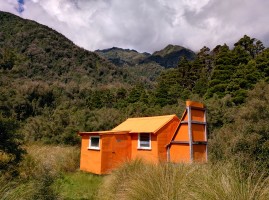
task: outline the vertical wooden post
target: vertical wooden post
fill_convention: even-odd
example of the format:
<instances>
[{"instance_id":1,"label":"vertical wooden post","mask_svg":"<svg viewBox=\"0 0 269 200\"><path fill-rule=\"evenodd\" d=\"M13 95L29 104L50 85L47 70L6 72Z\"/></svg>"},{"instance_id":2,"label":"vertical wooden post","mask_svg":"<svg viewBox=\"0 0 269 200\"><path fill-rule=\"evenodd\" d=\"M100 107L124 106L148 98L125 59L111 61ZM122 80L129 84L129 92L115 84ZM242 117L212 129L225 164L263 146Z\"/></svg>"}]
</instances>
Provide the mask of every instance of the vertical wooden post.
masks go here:
<instances>
[{"instance_id":1,"label":"vertical wooden post","mask_svg":"<svg viewBox=\"0 0 269 200\"><path fill-rule=\"evenodd\" d=\"M204 126L205 130L205 135L206 149L206 163L208 160L208 147L207 143L208 139L208 136L207 133L208 135L207 130L207 123L206 112L206 108L204 111L204 116L205 128Z\"/></svg>"},{"instance_id":2,"label":"vertical wooden post","mask_svg":"<svg viewBox=\"0 0 269 200\"><path fill-rule=\"evenodd\" d=\"M187 107L188 119L188 131L189 141L190 157L190 161L192 164L193 160L193 146L192 131L192 122L191 107L189 106Z\"/></svg>"},{"instance_id":3,"label":"vertical wooden post","mask_svg":"<svg viewBox=\"0 0 269 200\"><path fill-rule=\"evenodd\" d=\"M167 149L167 162L170 162L170 146L168 144Z\"/></svg>"}]
</instances>

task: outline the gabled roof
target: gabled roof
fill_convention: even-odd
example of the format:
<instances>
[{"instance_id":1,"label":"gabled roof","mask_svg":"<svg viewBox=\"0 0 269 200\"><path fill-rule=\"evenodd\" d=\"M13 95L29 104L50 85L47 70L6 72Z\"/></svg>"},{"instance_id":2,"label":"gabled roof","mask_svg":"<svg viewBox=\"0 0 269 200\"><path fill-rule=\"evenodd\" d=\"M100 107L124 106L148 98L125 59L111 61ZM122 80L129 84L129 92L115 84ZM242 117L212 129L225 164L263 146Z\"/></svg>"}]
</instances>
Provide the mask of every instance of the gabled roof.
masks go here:
<instances>
[{"instance_id":1,"label":"gabled roof","mask_svg":"<svg viewBox=\"0 0 269 200\"><path fill-rule=\"evenodd\" d=\"M174 118L178 116L174 115L166 115L164 116L145 117L133 118L129 118L125 121L113 129L111 130L116 131L130 131L130 133L143 133L141 132L150 133L155 133Z\"/></svg>"}]
</instances>

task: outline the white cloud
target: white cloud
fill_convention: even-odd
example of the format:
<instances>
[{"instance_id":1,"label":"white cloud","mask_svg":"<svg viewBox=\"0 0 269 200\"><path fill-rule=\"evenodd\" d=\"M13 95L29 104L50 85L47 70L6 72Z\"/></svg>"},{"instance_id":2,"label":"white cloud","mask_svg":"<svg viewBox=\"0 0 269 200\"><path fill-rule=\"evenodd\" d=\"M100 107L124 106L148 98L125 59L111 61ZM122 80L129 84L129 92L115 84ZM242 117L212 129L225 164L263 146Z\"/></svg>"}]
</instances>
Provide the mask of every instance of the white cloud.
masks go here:
<instances>
[{"instance_id":1,"label":"white cloud","mask_svg":"<svg viewBox=\"0 0 269 200\"><path fill-rule=\"evenodd\" d=\"M269 6L269 1L263 0L250 1L244 0L148 0L37 0L25 0L24 11L21 16L25 18L31 19L51 27L64 35L80 46L90 50L109 48L113 46L151 52L162 48L169 44L176 44L188 47L194 50L198 50L205 45L213 48L218 44L227 43L231 45L245 34L262 40L268 46L269 27L266 25L269 18L269 12L266 11ZM0 10L6 11L19 15L16 10L17 0L0 0Z\"/></svg>"}]
</instances>

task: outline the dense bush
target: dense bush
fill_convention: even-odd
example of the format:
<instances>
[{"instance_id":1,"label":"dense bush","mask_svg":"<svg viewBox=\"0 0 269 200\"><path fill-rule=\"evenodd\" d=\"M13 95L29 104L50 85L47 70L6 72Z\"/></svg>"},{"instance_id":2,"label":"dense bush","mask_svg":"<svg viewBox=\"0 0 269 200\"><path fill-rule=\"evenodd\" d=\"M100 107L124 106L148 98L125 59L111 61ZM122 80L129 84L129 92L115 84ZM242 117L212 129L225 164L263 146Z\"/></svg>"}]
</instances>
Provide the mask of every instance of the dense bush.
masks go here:
<instances>
[{"instance_id":1,"label":"dense bush","mask_svg":"<svg viewBox=\"0 0 269 200\"><path fill-rule=\"evenodd\" d=\"M17 172L17 168L19 164L23 157L22 157L25 152L25 151L22 147L22 135L18 133L17 134L18 124L13 120L8 118L4 118L1 114L0 116L0 176L2 172L3 173L10 173L14 176Z\"/></svg>"},{"instance_id":2,"label":"dense bush","mask_svg":"<svg viewBox=\"0 0 269 200\"><path fill-rule=\"evenodd\" d=\"M210 147L209 152L213 161L220 160L234 160L240 164L248 171L254 168L259 171L266 171L269 175L269 163L268 159L269 151L269 128L268 124L269 116L269 84L262 82L255 86L255 87L252 91L248 92L248 96L244 105L236 109L232 116L230 114L231 123L225 123L218 129L212 132L212 136L210 142Z\"/></svg>"}]
</instances>

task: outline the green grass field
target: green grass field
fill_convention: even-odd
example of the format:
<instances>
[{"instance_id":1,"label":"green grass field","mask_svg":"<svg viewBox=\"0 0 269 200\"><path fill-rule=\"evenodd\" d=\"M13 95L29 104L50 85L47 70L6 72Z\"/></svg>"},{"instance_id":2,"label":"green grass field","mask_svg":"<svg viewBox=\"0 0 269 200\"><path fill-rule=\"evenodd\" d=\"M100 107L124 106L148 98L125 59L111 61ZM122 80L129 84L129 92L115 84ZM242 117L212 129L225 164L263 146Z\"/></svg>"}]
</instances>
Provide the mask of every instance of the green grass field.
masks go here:
<instances>
[{"instance_id":1,"label":"green grass field","mask_svg":"<svg viewBox=\"0 0 269 200\"><path fill-rule=\"evenodd\" d=\"M58 193L61 198L66 199L79 200L86 199L90 200L95 199L99 187L102 182L103 178L102 176L92 174L79 171L76 171L78 172L63 174L60 178L55 181L54 186L55 189Z\"/></svg>"}]
</instances>

